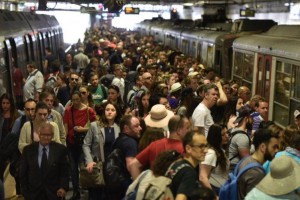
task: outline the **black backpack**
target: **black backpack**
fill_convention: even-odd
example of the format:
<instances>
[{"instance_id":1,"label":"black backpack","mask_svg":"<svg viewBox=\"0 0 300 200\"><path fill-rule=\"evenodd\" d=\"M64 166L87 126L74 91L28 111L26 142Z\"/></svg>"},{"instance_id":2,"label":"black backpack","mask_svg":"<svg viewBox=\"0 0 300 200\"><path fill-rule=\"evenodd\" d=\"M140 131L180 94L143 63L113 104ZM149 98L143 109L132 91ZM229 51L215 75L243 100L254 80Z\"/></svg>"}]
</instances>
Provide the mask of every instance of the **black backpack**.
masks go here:
<instances>
[{"instance_id":1,"label":"black backpack","mask_svg":"<svg viewBox=\"0 0 300 200\"><path fill-rule=\"evenodd\" d=\"M117 187L121 185L123 181L128 179L130 176L128 170L127 172L125 157L123 153L119 147L118 146L127 139L127 136L123 135L118 138L117 138L113 145L113 150L108 156L105 162L104 169L104 174L106 186L115 187Z\"/></svg>"}]
</instances>

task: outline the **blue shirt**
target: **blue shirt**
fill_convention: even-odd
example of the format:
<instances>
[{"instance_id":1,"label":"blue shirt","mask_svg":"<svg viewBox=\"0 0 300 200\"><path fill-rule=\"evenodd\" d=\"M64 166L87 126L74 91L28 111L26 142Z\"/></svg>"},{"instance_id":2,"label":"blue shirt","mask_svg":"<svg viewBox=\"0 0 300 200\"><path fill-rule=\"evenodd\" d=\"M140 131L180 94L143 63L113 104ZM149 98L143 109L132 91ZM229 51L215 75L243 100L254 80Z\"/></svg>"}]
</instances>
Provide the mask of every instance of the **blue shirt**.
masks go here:
<instances>
[{"instance_id":1,"label":"blue shirt","mask_svg":"<svg viewBox=\"0 0 300 200\"><path fill-rule=\"evenodd\" d=\"M41 166L41 164L43 152L43 148L45 147L46 149L47 159L49 156L49 145L43 146L40 144L39 143L38 156L38 163L40 168Z\"/></svg>"}]
</instances>

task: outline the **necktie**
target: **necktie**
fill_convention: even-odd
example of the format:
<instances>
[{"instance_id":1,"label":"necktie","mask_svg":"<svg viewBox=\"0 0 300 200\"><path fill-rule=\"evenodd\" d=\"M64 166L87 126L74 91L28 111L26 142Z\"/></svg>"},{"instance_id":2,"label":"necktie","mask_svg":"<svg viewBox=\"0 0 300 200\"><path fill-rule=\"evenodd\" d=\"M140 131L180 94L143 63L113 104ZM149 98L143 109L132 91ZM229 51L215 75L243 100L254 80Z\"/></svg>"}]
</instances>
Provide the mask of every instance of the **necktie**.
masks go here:
<instances>
[{"instance_id":1,"label":"necktie","mask_svg":"<svg viewBox=\"0 0 300 200\"><path fill-rule=\"evenodd\" d=\"M44 146L43 151L41 163L41 170L43 174L46 170L47 166L47 153L46 152L47 150Z\"/></svg>"}]
</instances>

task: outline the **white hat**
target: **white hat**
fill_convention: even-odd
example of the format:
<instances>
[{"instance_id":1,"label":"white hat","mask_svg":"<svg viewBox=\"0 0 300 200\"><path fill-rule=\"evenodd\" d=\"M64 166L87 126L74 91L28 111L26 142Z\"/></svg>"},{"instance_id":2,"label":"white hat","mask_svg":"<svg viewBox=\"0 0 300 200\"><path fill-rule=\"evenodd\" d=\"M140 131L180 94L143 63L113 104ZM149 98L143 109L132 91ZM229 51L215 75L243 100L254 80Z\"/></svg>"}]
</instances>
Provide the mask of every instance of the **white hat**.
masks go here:
<instances>
[{"instance_id":1,"label":"white hat","mask_svg":"<svg viewBox=\"0 0 300 200\"><path fill-rule=\"evenodd\" d=\"M270 173L267 174L256 187L256 188L265 193L269 195L278 196L282 195L287 194L295 190L299 187L300 187L300 165L292 158L288 156L284 155L274 159L271 163L270 168Z\"/></svg>"},{"instance_id":2,"label":"white hat","mask_svg":"<svg viewBox=\"0 0 300 200\"><path fill-rule=\"evenodd\" d=\"M295 110L294 112L294 116L295 118L299 117L300 113L300 111L299 110Z\"/></svg>"},{"instance_id":3,"label":"white hat","mask_svg":"<svg viewBox=\"0 0 300 200\"><path fill-rule=\"evenodd\" d=\"M164 105L159 104L152 106L150 113L149 111L149 115L147 115L144 121L147 126L160 128L167 127L168 125L169 120L174 114L173 112L166 109Z\"/></svg>"},{"instance_id":4,"label":"white hat","mask_svg":"<svg viewBox=\"0 0 300 200\"><path fill-rule=\"evenodd\" d=\"M179 82L177 82L173 84L172 85L170 90L170 94L171 93L175 92L181 89L182 87L180 83Z\"/></svg>"}]
</instances>

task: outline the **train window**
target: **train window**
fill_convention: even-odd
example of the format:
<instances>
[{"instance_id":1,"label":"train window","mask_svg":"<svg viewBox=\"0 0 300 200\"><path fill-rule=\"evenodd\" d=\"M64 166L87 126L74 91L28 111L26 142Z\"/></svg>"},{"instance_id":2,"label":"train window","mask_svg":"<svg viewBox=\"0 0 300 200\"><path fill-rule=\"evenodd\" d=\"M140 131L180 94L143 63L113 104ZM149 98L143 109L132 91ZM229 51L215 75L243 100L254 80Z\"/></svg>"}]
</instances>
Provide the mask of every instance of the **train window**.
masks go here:
<instances>
[{"instance_id":1,"label":"train window","mask_svg":"<svg viewBox=\"0 0 300 200\"><path fill-rule=\"evenodd\" d=\"M243 65L240 66L244 66L244 73L243 73L246 80L251 81L252 83L253 76L253 72L254 60L254 56L249 54L244 54L244 61Z\"/></svg>"},{"instance_id":2,"label":"train window","mask_svg":"<svg viewBox=\"0 0 300 200\"><path fill-rule=\"evenodd\" d=\"M276 123L278 123L283 126L287 126L289 123L289 113L288 108L276 103L274 103L274 105L273 118Z\"/></svg>"},{"instance_id":3,"label":"train window","mask_svg":"<svg viewBox=\"0 0 300 200\"><path fill-rule=\"evenodd\" d=\"M283 105L288 106L289 102L291 85L291 75L290 73L286 73L286 71L289 72L289 70L287 70L289 65L280 61L277 61L276 66L276 74L275 81L276 79L275 88L275 101Z\"/></svg>"},{"instance_id":4,"label":"train window","mask_svg":"<svg viewBox=\"0 0 300 200\"><path fill-rule=\"evenodd\" d=\"M243 59L243 53L239 52L235 52L234 65L234 70L233 74L240 76L242 76Z\"/></svg>"},{"instance_id":5,"label":"train window","mask_svg":"<svg viewBox=\"0 0 300 200\"><path fill-rule=\"evenodd\" d=\"M292 81L293 85L292 96L298 100L300 101L300 66L294 66L294 71ZM300 106L300 103L299 104Z\"/></svg>"},{"instance_id":6,"label":"train window","mask_svg":"<svg viewBox=\"0 0 300 200\"><path fill-rule=\"evenodd\" d=\"M208 45L207 54L207 67L213 67L211 68L215 67L213 65L214 49L214 46L212 45Z\"/></svg>"}]
</instances>

